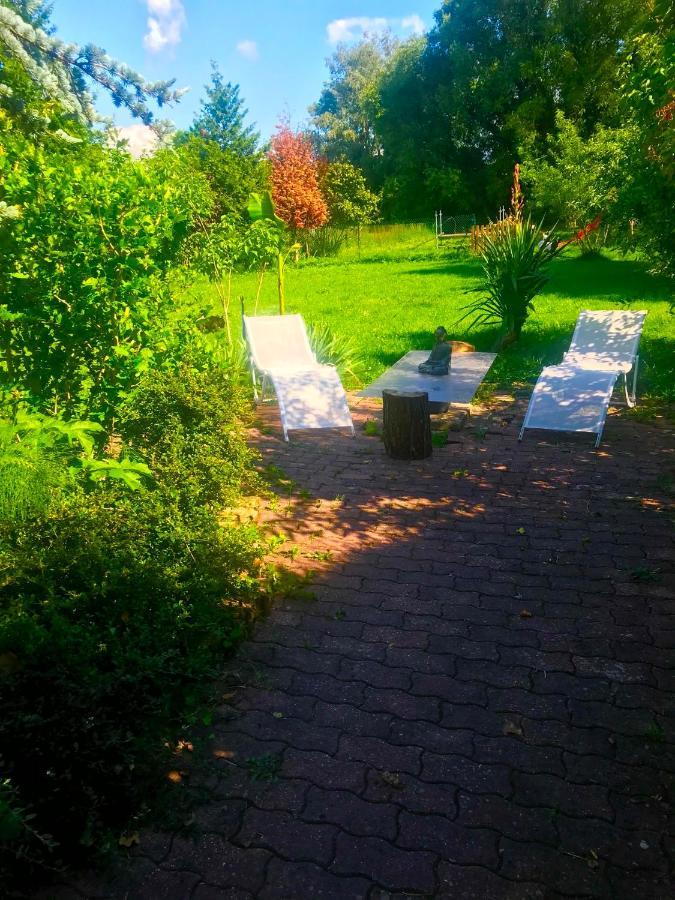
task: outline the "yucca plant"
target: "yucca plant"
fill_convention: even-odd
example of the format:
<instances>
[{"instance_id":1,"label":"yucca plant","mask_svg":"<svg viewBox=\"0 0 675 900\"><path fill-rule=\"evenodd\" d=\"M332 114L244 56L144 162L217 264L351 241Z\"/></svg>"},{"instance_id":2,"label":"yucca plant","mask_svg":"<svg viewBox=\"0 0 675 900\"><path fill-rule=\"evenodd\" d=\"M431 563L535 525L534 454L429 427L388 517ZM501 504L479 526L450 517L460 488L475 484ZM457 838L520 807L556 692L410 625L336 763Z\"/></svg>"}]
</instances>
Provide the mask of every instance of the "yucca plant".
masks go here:
<instances>
[{"instance_id":1,"label":"yucca plant","mask_svg":"<svg viewBox=\"0 0 675 900\"><path fill-rule=\"evenodd\" d=\"M481 238L478 250L483 275L481 284L471 291L481 293L482 297L468 306L462 319L472 316L471 327L483 324L502 323L502 330L497 349L501 349L518 339L529 314L534 308L533 300L547 282L548 277L544 270L559 251L557 238L553 232L544 234L541 224L535 226L529 218L521 219L516 217L499 224L499 228L489 229Z\"/></svg>"}]
</instances>

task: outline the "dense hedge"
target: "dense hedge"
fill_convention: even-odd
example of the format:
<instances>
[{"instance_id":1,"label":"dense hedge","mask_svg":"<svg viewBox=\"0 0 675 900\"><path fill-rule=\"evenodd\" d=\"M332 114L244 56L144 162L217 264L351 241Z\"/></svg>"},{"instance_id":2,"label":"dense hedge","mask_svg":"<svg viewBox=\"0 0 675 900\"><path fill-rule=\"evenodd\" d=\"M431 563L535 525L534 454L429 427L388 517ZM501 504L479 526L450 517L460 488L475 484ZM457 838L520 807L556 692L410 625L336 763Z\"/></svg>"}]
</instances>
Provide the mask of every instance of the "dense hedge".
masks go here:
<instances>
[{"instance_id":1,"label":"dense hedge","mask_svg":"<svg viewBox=\"0 0 675 900\"><path fill-rule=\"evenodd\" d=\"M156 376L142 383L127 403L121 425L126 431L120 441L147 455L156 481L143 491L80 482L57 495L42 515L0 525L0 755L5 782L0 791L0 842L6 868L11 870L17 851L53 862L100 842L110 829L122 829L163 775L167 747L202 702L219 664L243 633L256 611L261 544L254 529L222 526L217 512L244 487L254 488L253 462L242 435L246 402L234 376L216 368L202 370L186 365L179 373ZM44 835L58 845L47 853Z\"/></svg>"}]
</instances>

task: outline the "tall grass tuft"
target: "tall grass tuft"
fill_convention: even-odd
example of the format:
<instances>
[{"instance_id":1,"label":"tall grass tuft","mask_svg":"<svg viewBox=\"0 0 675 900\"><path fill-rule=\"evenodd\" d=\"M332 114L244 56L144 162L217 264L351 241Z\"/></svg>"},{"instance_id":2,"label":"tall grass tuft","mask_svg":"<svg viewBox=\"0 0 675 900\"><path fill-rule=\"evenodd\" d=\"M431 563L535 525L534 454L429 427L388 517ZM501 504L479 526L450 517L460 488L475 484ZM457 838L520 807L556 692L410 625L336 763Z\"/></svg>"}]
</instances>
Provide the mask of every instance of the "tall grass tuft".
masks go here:
<instances>
[{"instance_id":1,"label":"tall grass tuft","mask_svg":"<svg viewBox=\"0 0 675 900\"><path fill-rule=\"evenodd\" d=\"M309 323L308 328L309 340L318 362L335 366L342 377L351 381L353 385L360 385L364 384L356 373L363 365L363 356L354 342L350 339L336 334L325 324L320 325Z\"/></svg>"},{"instance_id":2,"label":"tall grass tuft","mask_svg":"<svg viewBox=\"0 0 675 900\"><path fill-rule=\"evenodd\" d=\"M346 242L348 235L345 229L332 226L324 226L322 227L308 230L303 234L303 239L307 256L316 257L336 257Z\"/></svg>"}]
</instances>

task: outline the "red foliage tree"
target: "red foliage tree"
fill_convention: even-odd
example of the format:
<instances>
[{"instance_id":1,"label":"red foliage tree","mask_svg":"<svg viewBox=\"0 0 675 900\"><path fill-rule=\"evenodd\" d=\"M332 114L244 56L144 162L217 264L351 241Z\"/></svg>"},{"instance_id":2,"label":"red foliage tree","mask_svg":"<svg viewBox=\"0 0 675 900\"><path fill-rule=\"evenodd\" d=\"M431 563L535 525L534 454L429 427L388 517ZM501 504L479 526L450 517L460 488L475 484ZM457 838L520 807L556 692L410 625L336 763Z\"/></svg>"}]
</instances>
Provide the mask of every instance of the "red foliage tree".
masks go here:
<instances>
[{"instance_id":1,"label":"red foliage tree","mask_svg":"<svg viewBox=\"0 0 675 900\"><path fill-rule=\"evenodd\" d=\"M277 215L286 222L289 227L294 230L321 226L328 221L328 209L319 186L318 161L308 138L301 133L293 132L287 123L282 122L277 127L277 131L271 142L271 148L268 154L272 167L271 177L273 198Z\"/></svg>"}]
</instances>

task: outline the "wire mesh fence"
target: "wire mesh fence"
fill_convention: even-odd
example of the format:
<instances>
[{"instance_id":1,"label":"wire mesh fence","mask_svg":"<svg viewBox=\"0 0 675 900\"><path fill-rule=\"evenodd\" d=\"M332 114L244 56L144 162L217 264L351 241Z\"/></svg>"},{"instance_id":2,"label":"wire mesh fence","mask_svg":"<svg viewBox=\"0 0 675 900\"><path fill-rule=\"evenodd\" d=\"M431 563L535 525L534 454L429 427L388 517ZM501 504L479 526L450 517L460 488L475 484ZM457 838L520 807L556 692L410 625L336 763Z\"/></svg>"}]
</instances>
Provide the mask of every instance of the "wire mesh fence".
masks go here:
<instances>
[{"instance_id":1,"label":"wire mesh fence","mask_svg":"<svg viewBox=\"0 0 675 900\"><path fill-rule=\"evenodd\" d=\"M476 219L475 214L456 214L446 215L440 210L435 212L435 229L437 239L469 234L470 230L476 223Z\"/></svg>"}]
</instances>

